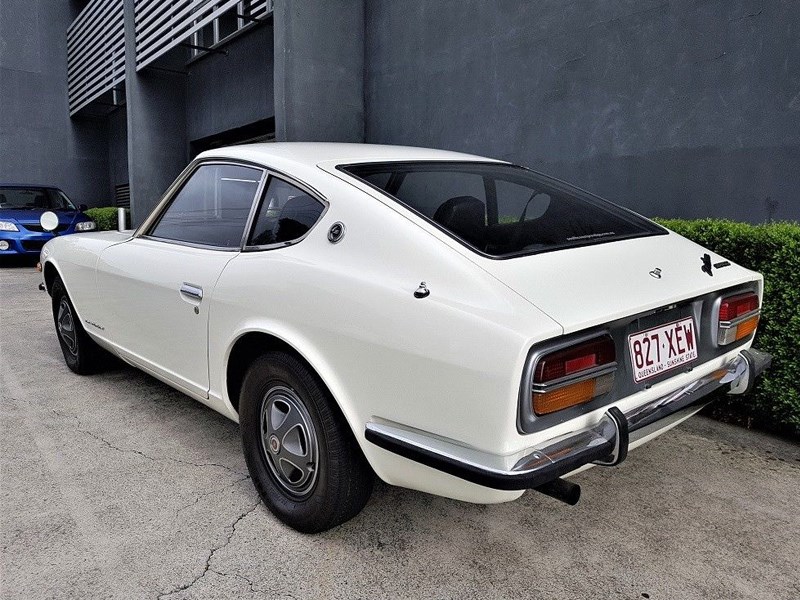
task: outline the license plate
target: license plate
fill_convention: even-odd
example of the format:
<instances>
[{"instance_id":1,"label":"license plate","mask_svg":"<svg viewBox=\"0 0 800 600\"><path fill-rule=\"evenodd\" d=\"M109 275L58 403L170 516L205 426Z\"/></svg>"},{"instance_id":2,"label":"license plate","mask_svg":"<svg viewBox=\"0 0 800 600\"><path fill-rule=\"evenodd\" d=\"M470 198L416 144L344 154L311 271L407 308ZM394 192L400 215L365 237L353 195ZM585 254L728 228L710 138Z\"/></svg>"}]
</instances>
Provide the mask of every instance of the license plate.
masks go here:
<instances>
[{"instance_id":1,"label":"license plate","mask_svg":"<svg viewBox=\"0 0 800 600\"><path fill-rule=\"evenodd\" d=\"M688 317L671 323L629 335L628 339L634 378L636 383L689 363L698 357L694 323L692 318Z\"/></svg>"}]
</instances>

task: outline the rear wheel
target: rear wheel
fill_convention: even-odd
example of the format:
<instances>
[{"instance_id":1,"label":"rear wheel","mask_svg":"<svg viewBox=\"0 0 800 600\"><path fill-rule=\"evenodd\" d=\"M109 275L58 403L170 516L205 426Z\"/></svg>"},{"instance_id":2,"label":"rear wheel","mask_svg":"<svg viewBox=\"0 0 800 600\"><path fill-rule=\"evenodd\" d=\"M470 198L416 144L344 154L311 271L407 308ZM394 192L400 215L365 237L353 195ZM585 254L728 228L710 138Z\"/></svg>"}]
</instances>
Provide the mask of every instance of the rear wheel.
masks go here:
<instances>
[{"instance_id":1,"label":"rear wheel","mask_svg":"<svg viewBox=\"0 0 800 600\"><path fill-rule=\"evenodd\" d=\"M312 533L324 531L342 523L357 515L368 500L372 490L373 474L349 428L330 394L314 372L297 357L282 352L270 352L256 359L247 371L242 386L240 405L240 421L245 458L255 486L265 503L280 520L301 532Z\"/></svg>"},{"instance_id":2,"label":"rear wheel","mask_svg":"<svg viewBox=\"0 0 800 600\"><path fill-rule=\"evenodd\" d=\"M60 279L57 275L52 285L52 309L57 335L67 366L77 374L85 375L93 373L101 368L106 354L86 333L78 318L73 305Z\"/></svg>"}]
</instances>

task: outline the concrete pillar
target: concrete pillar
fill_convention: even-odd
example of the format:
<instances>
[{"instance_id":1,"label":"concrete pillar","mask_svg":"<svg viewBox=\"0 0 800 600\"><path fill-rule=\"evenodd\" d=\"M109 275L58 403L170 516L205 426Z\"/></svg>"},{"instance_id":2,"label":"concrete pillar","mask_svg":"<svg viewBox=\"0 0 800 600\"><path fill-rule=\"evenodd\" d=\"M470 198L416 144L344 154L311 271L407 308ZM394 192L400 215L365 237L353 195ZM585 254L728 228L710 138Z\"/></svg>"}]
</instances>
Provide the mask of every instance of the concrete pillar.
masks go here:
<instances>
[{"instance_id":1,"label":"concrete pillar","mask_svg":"<svg viewBox=\"0 0 800 600\"><path fill-rule=\"evenodd\" d=\"M274 72L276 139L280 141L335 141L362 142L364 137L364 0L327 0L323 2L310 2L306 0L275 0L274 16L275 68Z\"/></svg>"},{"instance_id":2,"label":"concrete pillar","mask_svg":"<svg viewBox=\"0 0 800 600\"><path fill-rule=\"evenodd\" d=\"M143 221L160 199L163 193L188 162L188 148L186 138L186 88L185 75L160 72L153 69L136 72L135 44L134 0L124 0L125 20L127 128L128 134L128 168L131 197L131 225L136 227Z\"/></svg>"}]
</instances>

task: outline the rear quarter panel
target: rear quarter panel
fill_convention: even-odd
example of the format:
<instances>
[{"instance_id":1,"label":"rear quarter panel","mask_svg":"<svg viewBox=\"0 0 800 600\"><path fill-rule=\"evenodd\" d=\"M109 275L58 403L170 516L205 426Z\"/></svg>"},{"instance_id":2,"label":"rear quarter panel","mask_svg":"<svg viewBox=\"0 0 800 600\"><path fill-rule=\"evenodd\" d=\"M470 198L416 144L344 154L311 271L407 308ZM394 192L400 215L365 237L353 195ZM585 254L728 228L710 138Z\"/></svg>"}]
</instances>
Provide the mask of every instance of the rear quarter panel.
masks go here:
<instances>
[{"instance_id":1,"label":"rear quarter panel","mask_svg":"<svg viewBox=\"0 0 800 600\"><path fill-rule=\"evenodd\" d=\"M378 449L363 440L364 423L374 418L388 419L496 453L509 452L515 442L517 401L523 364L531 342L561 334L560 326L494 278L391 209L333 177L326 189L331 207L309 236L297 245L276 250L242 253L226 267L214 292L210 314L210 343L211 393L226 397L225 364L234 341L248 331L264 331L283 339L301 353L318 372L338 402L368 457ZM346 235L337 245L327 241L327 230L336 220L345 223ZM412 295L422 280L427 283L431 296L419 300Z\"/></svg>"}]
</instances>

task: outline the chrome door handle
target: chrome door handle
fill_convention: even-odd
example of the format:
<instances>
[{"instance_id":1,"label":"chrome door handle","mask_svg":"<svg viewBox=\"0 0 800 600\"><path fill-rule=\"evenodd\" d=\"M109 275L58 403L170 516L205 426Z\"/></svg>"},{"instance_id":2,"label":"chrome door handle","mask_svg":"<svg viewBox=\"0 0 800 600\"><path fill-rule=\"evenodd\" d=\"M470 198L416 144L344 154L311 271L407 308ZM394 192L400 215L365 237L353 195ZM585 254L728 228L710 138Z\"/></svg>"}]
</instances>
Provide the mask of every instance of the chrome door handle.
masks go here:
<instances>
[{"instance_id":1,"label":"chrome door handle","mask_svg":"<svg viewBox=\"0 0 800 600\"><path fill-rule=\"evenodd\" d=\"M201 301L203 297L203 291L201 287L191 284L184 282L180 289L180 293L183 295L198 301Z\"/></svg>"}]
</instances>

